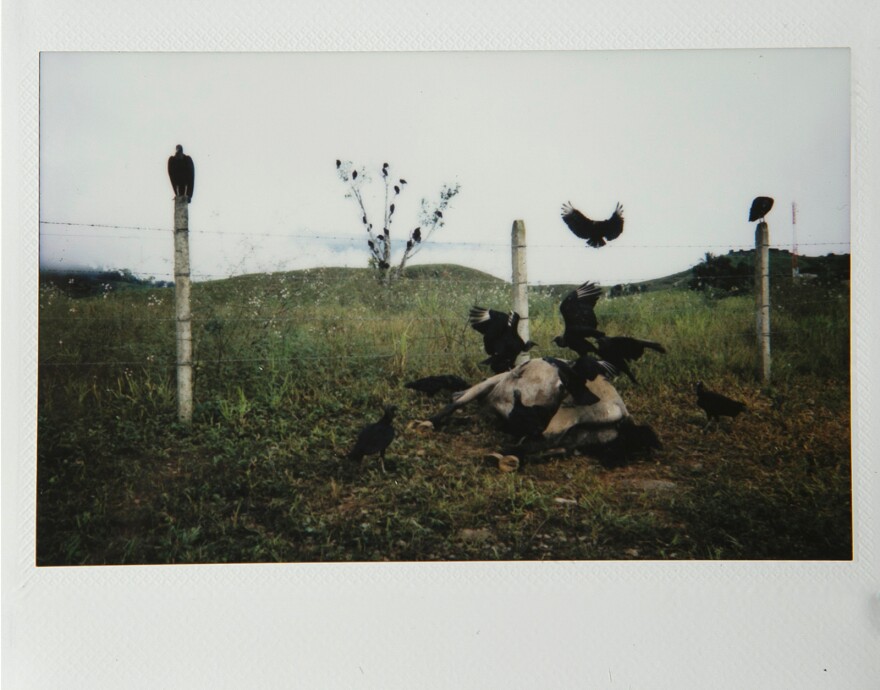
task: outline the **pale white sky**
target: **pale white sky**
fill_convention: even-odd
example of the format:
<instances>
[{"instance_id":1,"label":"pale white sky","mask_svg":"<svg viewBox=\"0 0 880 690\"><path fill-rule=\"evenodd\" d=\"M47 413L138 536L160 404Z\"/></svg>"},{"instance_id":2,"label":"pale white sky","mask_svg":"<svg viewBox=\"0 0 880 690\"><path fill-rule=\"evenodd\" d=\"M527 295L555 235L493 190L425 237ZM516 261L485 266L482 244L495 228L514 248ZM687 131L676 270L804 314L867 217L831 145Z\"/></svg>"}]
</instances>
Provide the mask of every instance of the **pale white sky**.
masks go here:
<instances>
[{"instance_id":1,"label":"pale white sky","mask_svg":"<svg viewBox=\"0 0 880 690\"><path fill-rule=\"evenodd\" d=\"M418 257L416 263L459 262L510 279L510 226L516 218L527 223L529 281L547 283L595 280L608 284L657 277L689 268L705 254L754 244L754 225L746 219L754 195L773 195L777 204L767 217L774 245L791 245L791 203L798 202L798 239L803 255L850 251L850 53L844 49L784 50L466 53L43 53L41 63L41 265L49 266L125 268L161 279L171 278L173 205L165 164L179 142L196 161L196 190L190 213L192 271L196 279L317 266L366 266L367 252L359 212L336 175L335 159L348 159L372 169L374 180L363 192L376 220L384 197L378 171L384 161L409 182L398 202L391 237L399 239L416 224L420 198L435 198L444 183L462 185L441 229ZM559 207L568 200L590 217L608 217L619 200L625 207L624 235L600 250L588 248L560 220Z\"/></svg>"}]
</instances>

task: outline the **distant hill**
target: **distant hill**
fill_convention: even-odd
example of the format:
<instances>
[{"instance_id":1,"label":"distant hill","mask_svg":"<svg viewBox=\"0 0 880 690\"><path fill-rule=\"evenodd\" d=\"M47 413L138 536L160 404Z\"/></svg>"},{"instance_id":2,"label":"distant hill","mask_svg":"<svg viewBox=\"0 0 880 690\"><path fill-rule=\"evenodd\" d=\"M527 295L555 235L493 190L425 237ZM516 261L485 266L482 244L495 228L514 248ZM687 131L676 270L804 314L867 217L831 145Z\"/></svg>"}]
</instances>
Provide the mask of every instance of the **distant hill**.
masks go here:
<instances>
[{"instance_id":1,"label":"distant hill","mask_svg":"<svg viewBox=\"0 0 880 690\"><path fill-rule=\"evenodd\" d=\"M173 282L139 278L127 269L113 271L103 270L40 270L40 283L53 285L71 296L83 297L104 293L107 289L160 288L173 286ZM424 264L407 267L400 280L403 285L408 281L435 279L466 282L484 282L488 285L504 285L506 281L479 270L455 264ZM829 254L824 256L798 256L798 266L801 274L814 276L823 281L849 280L850 254ZM610 296L676 289L688 289L694 274L692 268L669 275L645 281L603 286ZM356 279L368 274L373 269L361 268L322 267L289 272L291 276L323 278L338 281L343 278ZM788 250L770 249L771 276L791 276L792 256ZM560 299L576 287L575 283L557 285L532 287L536 292ZM729 251L726 255L736 267L744 263L751 268L754 264L754 250ZM227 280L248 282L266 275L260 274L237 276ZM221 281L207 281L207 284L227 282Z\"/></svg>"}]
</instances>

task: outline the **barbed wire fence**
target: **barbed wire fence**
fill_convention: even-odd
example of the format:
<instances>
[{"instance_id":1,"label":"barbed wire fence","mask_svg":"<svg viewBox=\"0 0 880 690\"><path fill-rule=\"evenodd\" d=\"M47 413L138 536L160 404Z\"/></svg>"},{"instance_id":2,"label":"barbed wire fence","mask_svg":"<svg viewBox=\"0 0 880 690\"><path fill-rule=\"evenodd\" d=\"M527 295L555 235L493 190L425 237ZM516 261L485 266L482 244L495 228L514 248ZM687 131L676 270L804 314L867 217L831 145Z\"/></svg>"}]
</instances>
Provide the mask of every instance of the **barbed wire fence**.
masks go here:
<instances>
[{"instance_id":1,"label":"barbed wire fence","mask_svg":"<svg viewBox=\"0 0 880 690\"><path fill-rule=\"evenodd\" d=\"M172 325L178 319L154 290L149 298L129 291L115 291L117 309L110 315L98 309L79 309L74 303L66 314L46 309L41 295L41 337L39 365L46 373L68 369L130 369L136 367L172 371L180 364L171 356L174 339ZM267 284L250 301L224 307L200 301L197 288L191 319L197 330L192 361L197 371L229 365L267 366L276 362L278 356L262 352L255 346L252 356L225 350L222 343L231 326L266 331L283 327L312 329L311 333L349 333L389 320L386 314L347 311L336 306L323 314L318 309L321 288L350 281L349 277L321 267L279 275L267 271ZM453 364L467 358L482 358L481 339L469 333L465 314L441 316L446 337L440 347L422 347L406 355L408 362L414 359ZM407 279L413 285L460 287L476 302L507 299L513 305L517 283L512 271L510 282L490 276L431 275L426 273ZM41 222L44 236L130 240L143 240L144 233L173 233L171 228L72 222L54 220ZM329 354L306 348L299 351L290 343L283 350L292 360L307 363L326 362L328 358L352 363L381 362L401 358L401 347L347 348ZM750 330L756 346L756 362L764 361L763 347L766 342L768 367L759 371L769 381L769 346L772 336L796 335L796 329L773 328L758 316L770 314L769 296L756 289L756 305L750 308L758 325ZM132 335L127 342L104 342L96 351L101 357L63 348L64 332L82 323L99 339L109 326ZM363 243L363 237L298 233L190 230L192 235L241 235L251 237L274 237L319 243L350 242L353 247ZM650 305L626 310L607 298L601 315L609 319L625 319L649 314L675 316L682 308ZM622 245L633 249L695 248L755 251L756 245L667 244L663 245ZM150 282L164 277L169 288L174 276L173 267L120 268L119 273L136 271L138 276L150 276ZM483 248L494 252L516 243L484 242L431 242L441 247ZM225 272L190 272L191 280L205 282L246 277ZM766 263L755 283L791 278L790 272L772 272ZM406 346L420 346L436 340L437 335L406 334ZM437 314L406 315L407 325L436 323ZM167 348L152 348L154 333L167 331L170 338ZM62 269L69 276L114 272L91 269ZM555 285L530 283L528 295L540 291L553 292ZM749 337L749 328L731 329L727 336L739 340ZM522 242L523 247L552 248L570 245ZM801 247L841 246L841 242L800 243ZM144 333L152 343L148 353L140 352ZM800 300L802 309L826 300ZM60 334L58 348L43 340ZM82 229L76 232L53 232L56 227ZM788 247L766 243L766 248L784 249ZM641 282L637 280L620 280L619 285ZM512 252L512 269L519 260ZM121 299L124 292L134 299ZM272 308L260 311L269 302ZM114 291L108 288L105 298Z\"/></svg>"}]
</instances>

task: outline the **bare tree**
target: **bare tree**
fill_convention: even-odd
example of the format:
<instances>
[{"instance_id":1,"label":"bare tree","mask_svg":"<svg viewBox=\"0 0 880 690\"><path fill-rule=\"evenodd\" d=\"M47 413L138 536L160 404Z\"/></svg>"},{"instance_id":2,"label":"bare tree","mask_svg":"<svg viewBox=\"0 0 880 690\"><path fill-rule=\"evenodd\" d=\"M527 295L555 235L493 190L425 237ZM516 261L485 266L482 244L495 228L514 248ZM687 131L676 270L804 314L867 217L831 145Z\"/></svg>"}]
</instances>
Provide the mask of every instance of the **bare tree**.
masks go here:
<instances>
[{"instance_id":1,"label":"bare tree","mask_svg":"<svg viewBox=\"0 0 880 690\"><path fill-rule=\"evenodd\" d=\"M436 201L422 200L418 219L419 225L409 231L404 249L396 266L392 267L392 249L391 228L394 218L397 198L406 188L408 180L393 177L388 163L383 163L380 173L384 187L384 206L383 219L380 230L371 222L362 194L362 187L372 180L364 167L358 168L350 161L336 160L337 173L341 181L349 187L345 197L355 200L361 215L361 221L368 235L367 242L370 254L369 265L377 270L382 281L387 285L401 275L408 261L421 250L423 242L427 241L436 230L445 224L444 215L452 198L459 192L460 185L443 185Z\"/></svg>"}]
</instances>

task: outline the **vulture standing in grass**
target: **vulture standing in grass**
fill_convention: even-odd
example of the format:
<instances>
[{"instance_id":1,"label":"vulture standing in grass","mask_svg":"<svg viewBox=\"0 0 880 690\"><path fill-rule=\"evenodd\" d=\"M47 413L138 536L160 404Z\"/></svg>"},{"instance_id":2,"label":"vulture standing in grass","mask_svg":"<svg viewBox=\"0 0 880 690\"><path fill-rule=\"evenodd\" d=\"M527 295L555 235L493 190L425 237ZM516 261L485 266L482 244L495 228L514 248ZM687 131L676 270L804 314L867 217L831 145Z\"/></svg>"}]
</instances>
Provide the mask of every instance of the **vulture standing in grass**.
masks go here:
<instances>
[{"instance_id":1,"label":"vulture standing in grass","mask_svg":"<svg viewBox=\"0 0 880 690\"><path fill-rule=\"evenodd\" d=\"M629 367L629 363L642 357L646 349L651 349L662 353L666 352L665 348L657 342L624 336L597 338L598 352L601 359L610 364L616 369L626 374L634 384L638 382Z\"/></svg>"},{"instance_id":2,"label":"vulture standing in grass","mask_svg":"<svg viewBox=\"0 0 880 690\"><path fill-rule=\"evenodd\" d=\"M437 393L446 390L452 392L464 390L470 387L469 383L457 376L449 374L429 376L405 383L403 387L414 390L433 396Z\"/></svg>"},{"instance_id":3,"label":"vulture standing in grass","mask_svg":"<svg viewBox=\"0 0 880 690\"><path fill-rule=\"evenodd\" d=\"M354 446L348 456L349 460L359 462L367 455L379 454L381 472L386 473L384 462L385 451L395 437L395 431L392 423L396 410L396 406L386 406L382 418L377 422L369 425L362 429L358 436Z\"/></svg>"},{"instance_id":4,"label":"vulture standing in grass","mask_svg":"<svg viewBox=\"0 0 880 690\"><path fill-rule=\"evenodd\" d=\"M697 405L706 412L707 420L704 430L707 428L713 419L717 420L722 416L726 416L734 418L747 409L745 403L731 399L719 393L706 389L701 381L696 383Z\"/></svg>"},{"instance_id":5,"label":"vulture standing in grass","mask_svg":"<svg viewBox=\"0 0 880 690\"><path fill-rule=\"evenodd\" d=\"M175 154L168 159L168 172L172 187L174 189L175 197L186 197L187 203L191 202L194 189L194 166L191 156L184 154L182 145L177 145Z\"/></svg>"},{"instance_id":6,"label":"vulture standing in grass","mask_svg":"<svg viewBox=\"0 0 880 690\"><path fill-rule=\"evenodd\" d=\"M606 242L616 239L622 232L624 223L622 206L618 203L612 216L605 220L595 221L587 217L569 203L562 205L562 219L575 236L586 240L588 245L595 248L604 246Z\"/></svg>"},{"instance_id":7,"label":"vulture standing in grass","mask_svg":"<svg viewBox=\"0 0 880 690\"><path fill-rule=\"evenodd\" d=\"M753 222L757 220L763 221L765 216L772 208L775 200L771 197L759 196L753 200L750 210L749 217L749 222Z\"/></svg>"},{"instance_id":8,"label":"vulture standing in grass","mask_svg":"<svg viewBox=\"0 0 880 690\"><path fill-rule=\"evenodd\" d=\"M520 318L519 314L515 311L505 314L495 310L474 306L469 312L469 324L477 331L483 335L484 348L489 357L480 363L489 365L493 372L500 373L513 368L518 355L531 349L536 344L531 341L525 342L518 333L517 328Z\"/></svg>"},{"instance_id":9,"label":"vulture standing in grass","mask_svg":"<svg viewBox=\"0 0 880 690\"><path fill-rule=\"evenodd\" d=\"M594 308L601 295L601 288L595 283L587 281L571 292L562 301L559 308L564 322L564 331L562 335L555 337L553 341L557 346L569 348L581 355L594 350L591 344L585 339L604 336L604 332L597 330L597 320Z\"/></svg>"}]
</instances>

